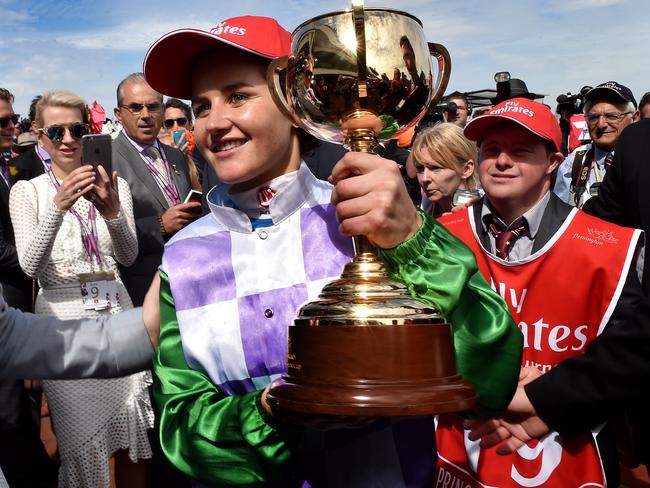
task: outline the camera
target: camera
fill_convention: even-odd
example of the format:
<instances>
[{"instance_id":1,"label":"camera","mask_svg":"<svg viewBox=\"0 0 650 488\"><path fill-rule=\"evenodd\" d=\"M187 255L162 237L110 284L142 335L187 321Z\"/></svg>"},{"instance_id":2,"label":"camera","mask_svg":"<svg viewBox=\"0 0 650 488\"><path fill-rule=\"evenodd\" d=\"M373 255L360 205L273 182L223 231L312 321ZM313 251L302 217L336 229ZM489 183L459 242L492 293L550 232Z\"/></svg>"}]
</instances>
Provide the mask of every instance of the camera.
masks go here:
<instances>
[{"instance_id":1,"label":"camera","mask_svg":"<svg viewBox=\"0 0 650 488\"><path fill-rule=\"evenodd\" d=\"M560 114L563 112L569 112L572 114L581 114L584 103L584 97L587 92L593 88L590 86L584 86L578 93L572 94L569 92L560 95L556 98L557 104L556 112Z\"/></svg>"},{"instance_id":2,"label":"camera","mask_svg":"<svg viewBox=\"0 0 650 488\"><path fill-rule=\"evenodd\" d=\"M453 102L441 102L436 105L435 110L437 110L441 112L453 112L457 111L457 107L458 108L456 103L452 101Z\"/></svg>"},{"instance_id":3,"label":"camera","mask_svg":"<svg viewBox=\"0 0 650 488\"><path fill-rule=\"evenodd\" d=\"M457 108L457 104L454 102L449 102L443 101L432 107L418 123L416 127L416 134L428 128L430 128L444 121L444 117L443 112L456 112Z\"/></svg>"}]
</instances>

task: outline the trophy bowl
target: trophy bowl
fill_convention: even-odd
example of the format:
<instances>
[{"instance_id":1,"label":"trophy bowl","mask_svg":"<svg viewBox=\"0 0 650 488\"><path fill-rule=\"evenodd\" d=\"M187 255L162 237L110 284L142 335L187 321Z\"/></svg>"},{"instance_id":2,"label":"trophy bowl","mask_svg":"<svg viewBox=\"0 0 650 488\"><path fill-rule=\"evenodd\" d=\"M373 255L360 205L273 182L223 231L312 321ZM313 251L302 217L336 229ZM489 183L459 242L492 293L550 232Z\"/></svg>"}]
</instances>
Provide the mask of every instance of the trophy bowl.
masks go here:
<instances>
[{"instance_id":1,"label":"trophy bowl","mask_svg":"<svg viewBox=\"0 0 650 488\"><path fill-rule=\"evenodd\" d=\"M436 103L442 97L450 75L451 62L447 49L440 44L426 42L420 21L409 13L381 8L365 9L358 5L352 10L325 14L304 22L292 34L292 55L275 59L269 68L271 91L277 104L308 132L321 140L350 146L350 130L372 129L377 140L385 140L397 137L417 123L431 103ZM438 73L434 84L432 56L437 60ZM283 88L280 74L286 72L286 82Z\"/></svg>"},{"instance_id":2,"label":"trophy bowl","mask_svg":"<svg viewBox=\"0 0 650 488\"><path fill-rule=\"evenodd\" d=\"M357 235L354 239L355 257L344 269L341 278L326 285L318 299L302 306L288 332L287 373L272 383L267 400L277 414L364 416L368 417L424 415L472 409L477 403L477 393L456 372L451 326L433 306L413 299L404 284L390 279L386 265L365 237ZM369 152L380 141L396 137L417 123L426 112L428 105L441 98L449 78L450 58L443 45L426 43L420 21L408 13L380 8L364 9L361 2L354 2L352 10L321 15L303 23L292 33L292 54L272 61L267 72L269 87L277 105L301 127L319 139L344 145L355 151ZM438 74L434 85L432 56L437 59Z\"/></svg>"}]
</instances>

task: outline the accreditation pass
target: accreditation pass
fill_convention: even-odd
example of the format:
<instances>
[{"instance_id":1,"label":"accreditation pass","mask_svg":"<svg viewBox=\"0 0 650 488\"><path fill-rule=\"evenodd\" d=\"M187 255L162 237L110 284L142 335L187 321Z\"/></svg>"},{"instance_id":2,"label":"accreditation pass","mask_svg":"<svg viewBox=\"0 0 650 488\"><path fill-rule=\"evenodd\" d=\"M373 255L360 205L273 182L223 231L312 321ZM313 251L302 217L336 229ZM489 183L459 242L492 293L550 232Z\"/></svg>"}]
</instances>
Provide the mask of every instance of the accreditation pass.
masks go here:
<instances>
[{"instance_id":1,"label":"accreditation pass","mask_svg":"<svg viewBox=\"0 0 650 488\"><path fill-rule=\"evenodd\" d=\"M80 283L80 292L84 307L84 310L102 310L109 309L113 306L119 304L119 296L115 279L115 274L110 271L101 271L92 273L83 273L78 275Z\"/></svg>"}]
</instances>

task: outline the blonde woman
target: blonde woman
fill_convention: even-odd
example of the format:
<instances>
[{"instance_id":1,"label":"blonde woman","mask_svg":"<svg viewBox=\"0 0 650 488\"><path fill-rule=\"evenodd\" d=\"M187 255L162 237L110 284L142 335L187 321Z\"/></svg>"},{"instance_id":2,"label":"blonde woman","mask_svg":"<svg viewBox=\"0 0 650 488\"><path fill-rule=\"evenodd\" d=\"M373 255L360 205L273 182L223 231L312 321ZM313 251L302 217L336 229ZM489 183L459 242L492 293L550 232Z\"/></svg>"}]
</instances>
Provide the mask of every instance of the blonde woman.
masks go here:
<instances>
[{"instance_id":1,"label":"blonde woman","mask_svg":"<svg viewBox=\"0 0 650 488\"><path fill-rule=\"evenodd\" d=\"M118 273L117 262L129 266L136 257L138 248L129 185L114 173L109 176L101 166L82 165L82 136L89 132L85 102L73 93L53 90L45 94L37 104L35 125L38 130L38 153L47 169L44 174L31 180L18 182L11 190L10 207L20 265L28 276L38 279L41 288L35 306L36 313L66 319L112 314L133 306ZM153 426L153 415L147 390L151 374L142 372L122 378L103 380L44 381L44 389L47 396L57 438L61 462L59 487L110 487L109 458L116 452L116 486L140 486L144 478L143 463L134 464L140 459L152 457L146 431Z\"/></svg>"},{"instance_id":2,"label":"blonde woman","mask_svg":"<svg viewBox=\"0 0 650 488\"><path fill-rule=\"evenodd\" d=\"M452 209L454 192L459 189L464 190L475 190L479 187L475 169L477 158L477 149L475 144L464 136L463 131L459 126L451 123L442 123L425 130L417 135L413 143L407 166L411 175L416 174L423 193L422 208L430 212L432 216L438 217Z\"/></svg>"}]
</instances>

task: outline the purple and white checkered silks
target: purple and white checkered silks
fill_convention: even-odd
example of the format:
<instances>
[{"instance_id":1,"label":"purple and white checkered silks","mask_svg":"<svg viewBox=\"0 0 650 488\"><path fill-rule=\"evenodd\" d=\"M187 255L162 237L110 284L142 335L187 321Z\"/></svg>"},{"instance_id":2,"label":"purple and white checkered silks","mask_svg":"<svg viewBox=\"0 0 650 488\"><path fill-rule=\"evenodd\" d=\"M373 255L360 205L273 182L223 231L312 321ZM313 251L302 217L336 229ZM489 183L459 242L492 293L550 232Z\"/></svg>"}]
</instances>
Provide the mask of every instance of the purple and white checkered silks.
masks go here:
<instances>
[{"instance_id":1,"label":"purple and white checkered silks","mask_svg":"<svg viewBox=\"0 0 650 488\"><path fill-rule=\"evenodd\" d=\"M162 267L169 277L186 359L190 367L204 371L225 394L241 394L261 389L286 370L287 328L301 304L318 296L324 284L338 277L344 265L352 256L351 240L340 235L334 207L329 203L331 186L301 171L298 178L310 178L312 190L302 202L294 203L283 201L284 193L278 194L272 204L281 209L273 214L275 225L257 230L233 228L228 218L219 218L224 211L230 215L235 209L213 206L213 212L183 230L166 245Z\"/></svg>"}]
</instances>

